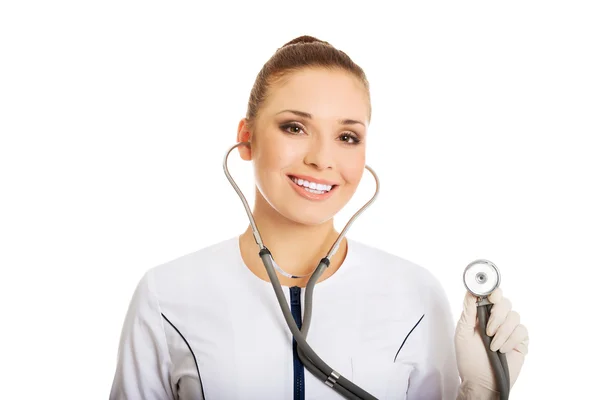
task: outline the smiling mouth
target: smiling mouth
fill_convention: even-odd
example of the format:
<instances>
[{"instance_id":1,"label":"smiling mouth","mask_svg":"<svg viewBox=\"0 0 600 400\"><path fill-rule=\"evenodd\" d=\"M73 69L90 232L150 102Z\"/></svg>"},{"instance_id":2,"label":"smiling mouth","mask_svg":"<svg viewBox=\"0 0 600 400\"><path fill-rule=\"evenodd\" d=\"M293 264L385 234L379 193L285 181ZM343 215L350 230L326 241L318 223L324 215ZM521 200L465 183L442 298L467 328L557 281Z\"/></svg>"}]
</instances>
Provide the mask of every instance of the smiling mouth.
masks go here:
<instances>
[{"instance_id":1,"label":"smiling mouth","mask_svg":"<svg viewBox=\"0 0 600 400\"><path fill-rule=\"evenodd\" d=\"M329 192L337 187L339 185L330 185L320 184L288 175L289 178L298 186L303 187L307 191L311 193L318 194L324 194Z\"/></svg>"}]
</instances>

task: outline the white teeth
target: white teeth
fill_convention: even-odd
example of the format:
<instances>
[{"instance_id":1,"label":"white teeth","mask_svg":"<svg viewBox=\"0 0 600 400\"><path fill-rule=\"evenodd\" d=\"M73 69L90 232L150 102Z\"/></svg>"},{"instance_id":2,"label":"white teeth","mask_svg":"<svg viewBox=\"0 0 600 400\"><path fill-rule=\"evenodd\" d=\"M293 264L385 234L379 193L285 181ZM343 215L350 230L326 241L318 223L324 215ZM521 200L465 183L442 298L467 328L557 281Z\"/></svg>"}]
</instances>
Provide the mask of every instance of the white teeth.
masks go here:
<instances>
[{"instance_id":1,"label":"white teeth","mask_svg":"<svg viewBox=\"0 0 600 400\"><path fill-rule=\"evenodd\" d=\"M308 191L312 193L313 193L321 194L329 191L332 189L332 185L319 184L305 180L293 177L292 179L297 185L302 186Z\"/></svg>"}]
</instances>

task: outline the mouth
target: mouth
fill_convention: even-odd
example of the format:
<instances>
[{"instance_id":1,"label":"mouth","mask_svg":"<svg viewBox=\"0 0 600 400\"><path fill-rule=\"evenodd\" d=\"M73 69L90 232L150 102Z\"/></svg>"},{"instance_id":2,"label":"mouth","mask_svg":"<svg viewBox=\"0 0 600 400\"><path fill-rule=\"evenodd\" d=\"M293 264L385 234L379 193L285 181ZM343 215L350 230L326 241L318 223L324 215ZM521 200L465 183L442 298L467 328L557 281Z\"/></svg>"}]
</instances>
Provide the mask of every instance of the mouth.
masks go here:
<instances>
[{"instance_id":1,"label":"mouth","mask_svg":"<svg viewBox=\"0 0 600 400\"><path fill-rule=\"evenodd\" d=\"M298 187L303 189L307 192L318 195L326 194L331 192L340 185L332 185L313 182L290 175L287 177Z\"/></svg>"}]
</instances>

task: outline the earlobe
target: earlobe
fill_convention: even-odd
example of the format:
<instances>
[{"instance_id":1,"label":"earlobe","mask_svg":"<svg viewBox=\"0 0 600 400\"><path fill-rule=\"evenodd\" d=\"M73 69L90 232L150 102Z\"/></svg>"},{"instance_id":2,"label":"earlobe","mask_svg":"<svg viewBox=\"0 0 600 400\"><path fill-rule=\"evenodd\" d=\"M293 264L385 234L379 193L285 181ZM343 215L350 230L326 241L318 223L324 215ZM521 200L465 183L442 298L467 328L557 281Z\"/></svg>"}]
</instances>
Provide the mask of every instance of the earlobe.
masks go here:
<instances>
[{"instance_id":1,"label":"earlobe","mask_svg":"<svg viewBox=\"0 0 600 400\"><path fill-rule=\"evenodd\" d=\"M251 133L245 118L239 122L238 126L237 141L238 143L243 142L251 142ZM249 145L245 145L237 147L242 160L249 161L252 159L252 154L251 149Z\"/></svg>"},{"instance_id":2,"label":"earlobe","mask_svg":"<svg viewBox=\"0 0 600 400\"><path fill-rule=\"evenodd\" d=\"M252 153L251 149L249 145L243 145L238 147L238 150L241 157L244 161L251 161L252 159Z\"/></svg>"}]
</instances>

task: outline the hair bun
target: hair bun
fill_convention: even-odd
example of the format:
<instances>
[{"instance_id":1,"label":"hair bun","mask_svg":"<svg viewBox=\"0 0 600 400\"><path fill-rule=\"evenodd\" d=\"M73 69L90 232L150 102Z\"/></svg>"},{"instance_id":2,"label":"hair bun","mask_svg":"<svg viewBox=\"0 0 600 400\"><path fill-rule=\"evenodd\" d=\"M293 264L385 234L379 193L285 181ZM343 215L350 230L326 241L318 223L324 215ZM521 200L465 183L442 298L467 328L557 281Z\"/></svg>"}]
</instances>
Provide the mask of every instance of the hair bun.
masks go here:
<instances>
[{"instance_id":1,"label":"hair bun","mask_svg":"<svg viewBox=\"0 0 600 400\"><path fill-rule=\"evenodd\" d=\"M285 47L289 45L300 44L311 43L316 42L328 45L330 45L329 43L311 36L305 35L296 38L288 42L281 47Z\"/></svg>"}]
</instances>

